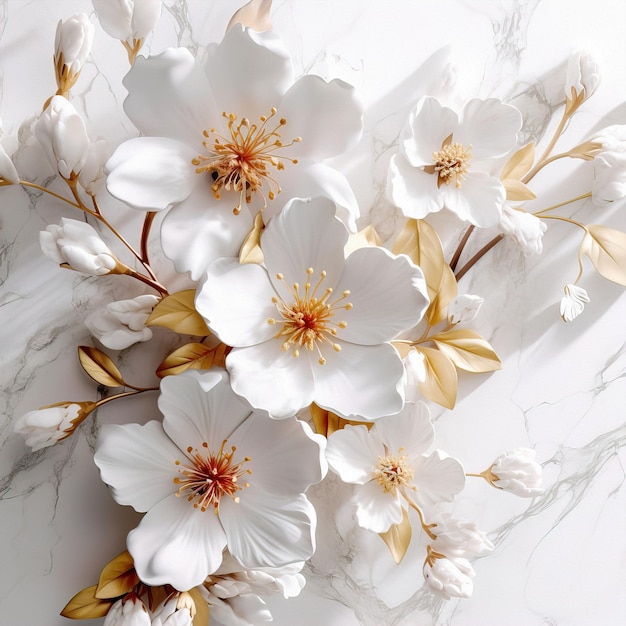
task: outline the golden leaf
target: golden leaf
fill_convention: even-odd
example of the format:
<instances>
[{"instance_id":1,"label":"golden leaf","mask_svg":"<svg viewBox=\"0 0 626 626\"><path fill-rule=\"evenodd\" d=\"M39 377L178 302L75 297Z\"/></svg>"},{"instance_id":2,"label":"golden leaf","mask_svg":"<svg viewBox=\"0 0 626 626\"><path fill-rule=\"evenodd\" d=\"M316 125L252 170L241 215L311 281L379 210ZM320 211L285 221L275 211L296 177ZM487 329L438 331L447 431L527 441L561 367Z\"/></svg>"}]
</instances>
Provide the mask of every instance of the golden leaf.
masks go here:
<instances>
[{"instance_id":1,"label":"golden leaf","mask_svg":"<svg viewBox=\"0 0 626 626\"><path fill-rule=\"evenodd\" d=\"M88 375L97 382L108 387L120 387L126 385L120 371L109 357L98 349L88 346L78 346L78 353L80 364Z\"/></svg>"},{"instance_id":2,"label":"golden leaf","mask_svg":"<svg viewBox=\"0 0 626 626\"><path fill-rule=\"evenodd\" d=\"M426 378L424 382L419 384L419 390L426 398L451 410L455 406L458 383L458 377L456 369L451 360L437 349L424 347L414 348L425 356L424 362L426 371Z\"/></svg>"},{"instance_id":3,"label":"golden leaf","mask_svg":"<svg viewBox=\"0 0 626 626\"><path fill-rule=\"evenodd\" d=\"M272 0L251 0L247 4L237 10L231 18L226 29L228 31L236 24L240 24L245 27L250 27L258 32L272 30L272 24L269 16L272 2Z\"/></svg>"},{"instance_id":4,"label":"golden leaf","mask_svg":"<svg viewBox=\"0 0 626 626\"><path fill-rule=\"evenodd\" d=\"M425 318L431 327L437 324L447 318L449 303L457 296L458 290L458 286L456 278L447 262L443 267L440 283L436 291L436 295L432 298L429 306L425 314Z\"/></svg>"},{"instance_id":5,"label":"golden leaf","mask_svg":"<svg viewBox=\"0 0 626 626\"><path fill-rule=\"evenodd\" d=\"M586 234L581 245L580 252L587 255L598 273L605 278L626 287L626 233L600 225L587 225Z\"/></svg>"},{"instance_id":6,"label":"golden leaf","mask_svg":"<svg viewBox=\"0 0 626 626\"><path fill-rule=\"evenodd\" d=\"M501 180L510 179L519 181L530 169L534 163L535 147L534 141L521 148L513 154L503 168L501 175Z\"/></svg>"},{"instance_id":7,"label":"golden leaf","mask_svg":"<svg viewBox=\"0 0 626 626\"><path fill-rule=\"evenodd\" d=\"M402 560L409 546L412 534L412 530L407 511L403 508L403 518L401 522L397 524L393 524L388 531L378 534L386 543L396 563L399 564Z\"/></svg>"},{"instance_id":8,"label":"golden leaf","mask_svg":"<svg viewBox=\"0 0 626 626\"><path fill-rule=\"evenodd\" d=\"M171 294L159 301L146 321L146 326L161 326L178 333L199 336L208 336L210 332L204 320L197 311L194 304L195 290L191 289Z\"/></svg>"},{"instance_id":9,"label":"golden leaf","mask_svg":"<svg viewBox=\"0 0 626 626\"><path fill-rule=\"evenodd\" d=\"M133 558L128 551L124 551L107 564L102 570L96 590L95 597L101 599L116 598L124 595L129 592L139 583L139 579L135 571Z\"/></svg>"},{"instance_id":10,"label":"golden leaf","mask_svg":"<svg viewBox=\"0 0 626 626\"><path fill-rule=\"evenodd\" d=\"M209 626L210 614L209 607L207 602L203 597L198 588L196 586L188 592L194 601L196 612L192 622L193 626Z\"/></svg>"},{"instance_id":11,"label":"golden leaf","mask_svg":"<svg viewBox=\"0 0 626 626\"><path fill-rule=\"evenodd\" d=\"M265 227L263 219L263 215L260 210L255 217L253 227L246 237L240 249L239 256L239 260L240 264L262 264L264 259L263 254L260 246L261 236Z\"/></svg>"},{"instance_id":12,"label":"golden leaf","mask_svg":"<svg viewBox=\"0 0 626 626\"><path fill-rule=\"evenodd\" d=\"M107 615L114 600L102 600L95 597L96 586L94 585L79 592L69 601L60 614L66 618L75 619L89 619L101 617Z\"/></svg>"},{"instance_id":13,"label":"golden leaf","mask_svg":"<svg viewBox=\"0 0 626 626\"><path fill-rule=\"evenodd\" d=\"M506 191L506 199L509 201L522 201L535 199L537 197L532 190L525 184L518 180L508 178L501 181Z\"/></svg>"},{"instance_id":14,"label":"golden leaf","mask_svg":"<svg viewBox=\"0 0 626 626\"><path fill-rule=\"evenodd\" d=\"M230 347L222 343L217 344L216 346L210 347L204 344L193 342L182 346L166 357L162 363L158 366L156 373L158 377L162 378L169 375L175 375L183 372L189 369L209 369L214 366L220 367L224 367L226 355L230 351Z\"/></svg>"},{"instance_id":15,"label":"golden leaf","mask_svg":"<svg viewBox=\"0 0 626 626\"><path fill-rule=\"evenodd\" d=\"M374 247L382 245L382 241L374 226L370 224L357 233L349 235L348 241L344 249L345 255L347 256L356 250L365 247Z\"/></svg>"},{"instance_id":16,"label":"golden leaf","mask_svg":"<svg viewBox=\"0 0 626 626\"><path fill-rule=\"evenodd\" d=\"M501 369L501 362L489 343L474 331L466 329L456 329L428 337L428 339L434 342L441 352L453 362L455 366L466 371L480 373L489 372Z\"/></svg>"},{"instance_id":17,"label":"golden leaf","mask_svg":"<svg viewBox=\"0 0 626 626\"><path fill-rule=\"evenodd\" d=\"M343 428L347 425L365 425L369 429L373 426L373 422L357 421L347 420L335 414L320 407L314 403L309 406L316 432L327 437L334 432Z\"/></svg>"}]
</instances>

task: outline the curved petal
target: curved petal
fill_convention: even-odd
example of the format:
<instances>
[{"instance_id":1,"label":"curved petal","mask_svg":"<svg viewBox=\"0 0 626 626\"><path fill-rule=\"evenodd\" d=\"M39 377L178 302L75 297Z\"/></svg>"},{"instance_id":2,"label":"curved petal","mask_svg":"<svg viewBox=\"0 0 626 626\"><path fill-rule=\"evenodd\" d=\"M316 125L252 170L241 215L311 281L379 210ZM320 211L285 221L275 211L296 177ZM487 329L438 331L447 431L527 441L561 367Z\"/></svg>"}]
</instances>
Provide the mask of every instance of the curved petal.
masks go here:
<instances>
[{"instance_id":1,"label":"curved petal","mask_svg":"<svg viewBox=\"0 0 626 626\"><path fill-rule=\"evenodd\" d=\"M321 160L341 154L356 144L361 136L363 128L363 108L356 96L356 91L352 85L337 79L328 82L317 76L309 74L303 76L295 82L285 94L279 108L279 115L286 120L283 130L283 143L286 144L296 137L300 137L302 141L290 147L287 155L295 157Z\"/></svg>"},{"instance_id":2,"label":"curved petal","mask_svg":"<svg viewBox=\"0 0 626 626\"><path fill-rule=\"evenodd\" d=\"M176 475L175 460L181 457L181 452L166 435L160 422L151 421L142 426L137 424L115 425L104 425L101 429L97 441L94 461L100 470L102 480L112 488L113 497L119 504L133 506L137 512L145 512L176 491L173 480Z\"/></svg>"},{"instance_id":3,"label":"curved petal","mask_svg":"<svg viewBox=\"0 0 626 626\"><path fill-rule=\"evenodd\" d=\"M446 208L453 212L461 219L483 228L494 226L500 223L502 216L502 207L505 201L506 193L502 184L498 179L483 172L469 172L458 189L453 185L442 185L443 199Z\"/></svg>"},{"instance_id":4,"label":"curved petal","mask_svg":"<svg viewBox=\"0 0 626 626\"><path fill-rule=\"evenodd\" d=\"M239 504L230 499L220 504L219 517L228 538L228 550L244 567L277 567L308 559L315 550L315 533L316 517L314 508L304 495L294 497L271 494L252 487L241 491Z\"/></svg>"},{"instance_id":5,"label":"curved petal","mask_svg":"<svg viewBox=\"0 0 626 626\"><path fill-rule=\"evenodd\" d=\"M401 332L413 327L418 323L427 307L429 301L422 270L411 262L408 257L401 255L396 257L384 248L368 247L357 249L346 259L344 271L337 286L337 294L349 291L348 301L353 305L351 309L340 314L347 324L346 328L339 331L339 337L343 340L365 345L372 345L392 340Z\"/></svg>"},{"instance_id":6,"label":"curved petal","mask_svg":"<svg viewBox=\"0 0 626 626\"><path fill-rule=\"evenodd\" d=\"M196 309L204 317L212 331L226 344L235 347L244 347L270 340L276 333L276 326L269 324L267 320L277 315L276 307L272 301L276 294L270 283L266 270L258 264L241 264L235 259L224 258L216 261L210 265L202 282L198 288L196 298Z\"/></svg>"},{"instance_id":7,"label":"curved petal","mask_svg":"<svg viewBox=\"0 0 626 626\"><path fill-rule=\"evenodd\" d=\"M139 56L122 82L129 92L124 102L124 109L129 118L142 134L148 136L173 138L182 141L196 151L202 150L203 131L218 124L222 113L217 111L206 77L190 51L184 48L170 48L159 54L147 58ZM197 156L198 151L191 156Z\"/></svg>"},{"instance_id":8,"label":"curved petal","mask_svg":"<svg viewBox=\"0 0 626 626\"><path fill-rule=\"evenodd\" d=\"M355 494L355 498L357 505L357 521L360 526L374 532L381 533L386 532L392 524L396 524L402 522L402 507L398 496L384 491L383 487L376 481L373 480L358 488Z\"/></svg>"},{"instance_id":9,"label":"curved petal","mask_svg":"<svg viewBox=\"0 0 626 626\"><path fill-rule=\"evenodd\" d=\"M392 202L401 209L404 216L420 220L430 213L440 211L443 207L443 197L441 189L437 185L437 176L425 172L421 169L413 167L401 153L392 156L389 167L388 185Z\"/></svg>"},{"instance_id":10,"label":"curved petal","mask_svg":"<svg viewBox=\"0 0 626 626\"><path fill-rule=\"evenodd\" d=\"M271 416L278 419L292 416L299 410L313 402L313 377L311 371L311 362L308 351L303 351L299 357L294 358L291 352L281 350L281 341L272 339L255 346L232 349L226 360L226 365L231 377L231 385L234 391L248 400L253 407L270 412Z\"/></svg>"},{"instance_id":11,"label":"curved petal","mask_svg":"<svg viewBox=\"0 0 626 626\"><path fill-rule=\"evenodd\" d=\"M506 153L514 147L517 139L517 134L522 126L522 116L518 109L513 106L502 103L499 99L491 98L485 100L474 98L465 105L458 127L454 134L453 141L458 142L466 146L472 146L472 155L474 159L481 159L500 156Z\"/></svg>"},{"instance_id":12,"label":"curved petal","mask_svg":"<svg viewBox=\"0 0 626 626\"><path fill-rule=\"evenodd\" d=\"M226 544L226 536L212 507L203 513L184 498L178 498L173 495L158 504L146 514L136 529L130 532L127 539L127 547L133 558L136 571L142 582L152 586L169 584L182 591L188 590L202 583L206 577L218 568L222 560L222 552Z\"/></svg>"},{"instance_id":13,"label":"curved petal","mask_svg":"<svg viewBox=\"0 0 626 626\"><path fill-rule=\"evenodd\" d=\"M273 31L257 32L249 28L244 28L239 24L235 24L226 34L221 43L208 45L205 70L220 113L233 113L240 117L247 117L254 124L260 116L269 114L272 107L278 107L283 95L292 81L292 70L290 58L280 39Z\"/></svg>"},{"instance_id":14,"label":"curved petal","mask_svg":"<svg viewBox=\"0 0 626 626\"><path fill-rule=\"evenodd\" d=\"M342 481L362 485L372 479L372 472L379 458L385 456L385 450L381 441L374 433L370 434L365 425L347 425L343 429L336 431L328 438L326 454L329 465L333 471L339 475Z\"/></svg>"},{"instance_id":15,"label":"curved petal","mask_svg":"<svg viewBox=\"0 0 626 626\"><path fill-rule=\"evenodd\" d=\"M119 146L104 167L108 173L107 188L112 195L133 208L150 211L163 210L187 198L191 192L196 181L196 176L191 160L194 156L193 151L183 143L168 138L141 137L127 140Z\"/></svg>"},{"instance_id":16,"label":"curved petal","mask_svg":"<svg viewBox=\"0 0 626 626\"><path fill-rule=\"evenodd\" d=\"M328 288L334 288L343 268L344 262L343 248L348 238L348 232L345 227L335 216L336 208L334 203L326 198L319 197L308 200L293 199L284 208L281 213L271 220L262 236L261 244L268 273L275 289L287 304L294 303L294 296L291 288L294 283L304 286L309 280L312 285L318 282L321 272L327 273L319 288L321 294ZM309 277L307 268L313 268L313 274ZM277 278L277 272L283 275L282 281Z\"/></svg>"},{"instance_id":17,"label":"curved petal","mask_svg":"<svg viewBox=\"0 0 626 626\"><path fill-rule=\"evenodd\" d=\"M388 416L377 420L373 428L387 449L389 454L397 454L400 450L410 459L417 457L425 452L433 444L435 432L431 422L428 409L423 402L407 402L402 410L396 415Z\"/></svg>"},{"instance_id":18,"label":"curved petal","mask_svg":"<svg viewBox=\"0 0 626 626\"><path fill-rule=\"evenodd\" d=\"M451 502L454 498L463 488L465 484L465 474L462 466L459 461L436 449L429 456L421 456L414 460L412 464L414 475L413 483L417 488L417 499L420 504L433 505L442 502Z\"/></svg>"},{"instance_id":19,"label":"curved petal","mask_svg":"<svg viewBox=\"0 0 626 626\"><path fill-rule=\"evenodd\" d=\"M246 236L252 228L252 219L248 211L242 211L238 216L232 213L232 203L226 198L217 201L213 196L208 185L197 184L191 195L185 200L170 210L164 219L161 228L161 242L164 253L174 264L179 273L188 272L193 280L198 280L212 261L222 257L236 257Z\"/></svg>"},{"instance_id":20,"label":"curved petal","mask_svg":"<svg viewBox=\"0 0 626 626\"><path fill-rule=\"evenodd\" d=\"M230 386L227 373L219 370L202 372L189 370L178 375L165 377L161 383L161 394L158 400L158 406L164 416L163 427L168 436L178 445L181 450L186 450L188 446L199 448L203 442L208 442L210 451L217 451L224 440L229 439L231 435L251 414L251 407L242 399L234 394Z\"/></svg>"},{"instance_id":21,"label":"curved petal","mask_svg":"<svg viewBox=\"0 0 626 626\"><path fill-rule=\"evenodd\" d=\"M313 364L312 370L315 383L315 402L320 406L350 419L375 419L383 416L397 414L404 404L403 385L404 369L399 355L390 343L373 346L364 346L338 341L342 349L338 352L332 352L328 356L326 365Z\"/></svg>"},{"instance_id":22,"label":"curved petal","mask_svg":"<svg viewBox=\"0 0 626 626\"><path fill-rule=\"evenodd\" d=\"M307 424L294 418L275 420L261 413L256 413L239 427L228 441L233 444L250 458L245 467L253 470L249 480L255 489L259 488L268 493L295 496L305 491L310 485L318 482L322 479L325 466L323 447L325 439L313 433Z\"/></svg>"}]
</instances>

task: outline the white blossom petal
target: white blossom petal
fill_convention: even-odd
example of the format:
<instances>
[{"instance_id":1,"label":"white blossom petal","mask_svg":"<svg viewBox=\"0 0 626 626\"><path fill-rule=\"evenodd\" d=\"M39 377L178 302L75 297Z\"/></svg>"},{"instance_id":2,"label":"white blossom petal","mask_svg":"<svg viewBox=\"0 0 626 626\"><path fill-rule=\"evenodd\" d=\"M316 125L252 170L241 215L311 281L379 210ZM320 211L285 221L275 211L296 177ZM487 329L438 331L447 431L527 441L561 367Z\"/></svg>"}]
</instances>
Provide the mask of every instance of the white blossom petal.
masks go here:
<instances>
[{"instance_id":1,"label":"white blossom petal","mask_svg":"<svg viewBox=\"0 0 626 626\"><path fill-rule=\"evenodd\" d=\"M573 321L577 317L583 312L585 304L590 302L590 300L586 290L574 284L569 284L564 287L565 294L561 300L560 305L560 315L565 322Z\"/></svg>"},{"instance_id":2,"label":"white blossom petal","mask_svg":"<svg viewBox=\"0 0 626 626\"><path fill-rule=\"evenodd\" d=\"M412 403L405 403L404 408L396 415L387 416L376 420L373 429L390 454L396 454L400 452L410 458L414 458L424 453L434 442L435 431L430 420L429 410L423 402Z\"/></svg>"},{"instance_id":3,"label":"white blossom petal","mask_svg":"<svg viewBox=\"0 0 626 626\"><path fill-rule=\"evenodd\" d=\"M372 479L372 471L379 457L385 456L385 449L379 438L372 436L364 425L347 425L342 429L335 431L328 439L326 455L330 468L339 475L342 481L362 485Z\"/></svg>"},{"instance_id":4,"label":"white blossom petal","mask_svg":"<svg viewBox=\"0 0 626 626\"><path fill-rule=\"evenodd\" d=\"M454 498L463 488L465 484L465 475L462 465L455 459L436 449L430 455L418 457L412 464L414 471L414 484L418 487L417 498L418 502L428 505L434 505L441 502L451 502Z\"/></svg>"},{"instance_id":5,"label":"white blossom petal","mask_svg":"<svg viewBox=\"0 0 626 626\"><path fill-rule=\"evenodd\" d=\"M441 186L442 196L445 207L453 212L461 219L482 228L486 228L500 223L502 216L502 208L504 204L506 193L502 184L498 179L483 172L472 171L467 174L459 188L453 184Z\"/></svg>"},{"instance_id":6,"label":"white blossom petal","mask_svg":"<svg viewBox=\"0 0 626 626\"><path fill-rule=\"evenodd\" d=\"M360 526L377 533L387 532L392 524L399 524L402 520L402 507L399 495L395 496L385 490L375 479L357 488L354 498L357 505L357 521Z\"/></svg>"}]
</instances>

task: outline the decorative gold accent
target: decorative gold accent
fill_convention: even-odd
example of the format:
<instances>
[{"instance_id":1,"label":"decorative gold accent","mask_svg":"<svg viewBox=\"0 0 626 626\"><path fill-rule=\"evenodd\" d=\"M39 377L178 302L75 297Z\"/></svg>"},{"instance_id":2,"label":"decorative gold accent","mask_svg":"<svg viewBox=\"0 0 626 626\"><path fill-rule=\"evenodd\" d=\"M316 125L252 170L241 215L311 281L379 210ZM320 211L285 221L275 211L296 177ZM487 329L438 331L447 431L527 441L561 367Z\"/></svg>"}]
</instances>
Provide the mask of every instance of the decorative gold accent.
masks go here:
<instances>
[{"instance_id":1,"label":"decorative gold accent","mask_svg":"<svg viewBox=\"0 0 626 626\"><path fill-rule=\"evenodd\" d=\"M76 82L80 74L80 70L75 73L71 72L71 66L65 64L64 56L61 51L54 59L54 67L56 83L58 88L56 95L60 95L66 98L69 98L69 93ZM44 110L48 107L45 105Z\"/></svg>"},{"instance_id":2,"label":"decorative gold accent","mask_svg":"<svg viewBox=\"0 0 626 626\"><path fill-rule=\"evenodd\" d=\"M419 346L416 350L424 355L424 361L426 372L426 378L424 382L419 384L419 390L426 398L449 409L453 409L456 401L458 382L458 377L456 369L451 360L437 349Z\"/></svg>"},{"instance_id":3,"label":"decorative gold accent","mask_svg":"<svg viewBox=\"0 0 626 626\"><path fill-rule=\"evenodd\" d=\"M176 375L188 369L209 369L214 366L219 367L225 367L225 358L232 348L225 344L219 343L212 347L206 345L202 343L193 342L182 346L166 357L156 370L156 375L160 378L170 375Z\"/></svg>"},{"instance_id":4,"label":"decorative gold accent","mask_svg":"<svg viewBox=\"0 0 626 626\"><path fill-rule=\"evenodd\" d=\"M82 590L72 597L60 614L64 617L72 619L89 619L103 617L108 613L113 603L113 600L107 599L99 599L95 597L96 584Z\"/></svg>"},{"instance_id":5,"label":"decorative gold accent","mask_svg":"<svg viewBox=\"0 0 626 626\"><path fill-rule=\"evenodd\" d=\"M527 201L535 199L537 196L527 185L518 180L510 179L502 179L501 181L506 191L506 200L511 201Z\"/></svg>"},{"instance_id":6,"label":"decorative gold accent","mask_svg":"<svg viewBox=\"0 0 626 626\"><path fill-rule=\"evenodd\" d=\"M309 408L312 417L316 432L327 437L334 432L343 428L347 425L362 425L367 426L368 430L372 428L373 422L347 420L325 409L323 409L313 402Z\"/></svg>"},{"instance_id":7,"label":"decorative gold accent","mask_svg":"<svg viewBox=\"0 0 626 626\"><path fill-rule=\"evenodd\" d=\"M187 592L191 597L194 603L195 609L195 615L193 615L193 626L209 626L210 620L210 610L206 600L203 597L198 587L195 587Z\"/></svg>"},{"instance_id":8,"label":"decorative gold accent","mask_svg":"<svg viewBox=\"0 0 626 626\"><path fill-rule=\"evenodd\" d=\"M146 321L146 326L159 326L167 328L177 333L204 337L211 334L202 316L197 312L194 302L196 293L194 289L188 289L168 295L159 301Z\"/></svg>"},{"instance_id":9,"label":"decorative gold accent","mask_svg":"<svg viewBox=\"0 0 626 626\"><path fill-rule=\"evenodd\" d=\"M492 468L493 470L494 465L492 465L481 473L466 473L465 475L469 477L478 477L483 479L487 482L492 486L498 489L503 489L496 484L500 479L497 475L493 473Z\"/></svg>"},{"instance_id":10,"label":"decorative gold accent","mask_svg":"<svg viewBox=\"0 0 626 626\"><path fill-rule=\"evenodd\" d=\"M460 188L469 168L469 165L472 157L471 152L472 146L465 146L457 142L452 143L452 135L450 135L442 142L442 146L439 151L433 152L432 158L435 164L425 169L428 173L438 174L437 183L438 187L444 184L448 185L453 184L456 188Z\"/></svg>"},{"instance_id":11,"label":"decorative gold accent","mask_svg":"<svg viewBox=\"0 0 626 626\"><path fill-rule=\"evenodd\" d=\"M139 51L143 45L144 41L143 39L133 39L132 45L125 41L121 41L121 42L127 53L129 63L132 67L135 61Z\"/></svg>"},{"instance_id":12,"label":"decorative gold accent","mask_svg":"<svg viewBox=\"0 0 626 626\"><path fill-rule=\"evenodd\" d=\"M403 517L401 522L397 524L393 524L388 531L379 534L388 547L395 562L399 564L405 555L410 543L412 532L412 527L406 509L402 510Z\"/></svg>"},{"instance_id":13,"label":"decorative gold accent","mask_svg":"<svg viewBox=\"0 0 626 626\"><path fill-rule=\"evenodd\" d=\"M597 272L605 278L626 287L626 233L600 225L593 224L584 226L586 233L580 247L580 253L588 256Z\"/></svg>"},{"instance_id":14,"label":"decorative gold accent","mask_svg":"<svg viewBox=\"0 0 626 626\"><path fill-rule=\"evenodd\" d=\"M130 592L140 582L134 568L134 562L132 557L128 551L124 551L108 563L101 572L96 590L94 596L99 599L110 599L122 596Z\"/></svg>"},{"instance_id":15,"label":"decorative gold accent","mask_svg":"<svg viewBox=\"0 0 626 626\"><path fill-rule=\"evenodd\" d=\"M247 4L237 10L231 18L225 31L229 31L235 24L240 24L244 27L249 27L258 32L267 31L272 29L272 23L270 19L270 11L273 0L250 0Z\"/></svg>"},{"instance_id":16,"label":"decorative gold accent","mask_svg":"<svg viewBox=\"0 0 626 626\"><path fill-rule=\"evenodd\" d=\"M489 372L501 369L501 362L489 343L473 330L465 329L454 329L428 337L428 340L434 342L438 349L453 362L456 367L470 372L481 373Z\"/></svg>"},{"instance_id":17,"label":"decorative gold accent","mask_svg":"<svg viewBox=\"0 0 626 626\"><path fill-rule=\"evenodd\" d=\"M504 180L508 179L520 181L524 175L528 172L534 163L535 147L535 143L531 142L521 148L514 153L503 167L500 178Z\"/></svg>"},{"instance_id":18,"label":"decorative gold accent","mask_svg":"<svg viewBox=\"0 0 626 626\"><path fill-rule=\"evenodd\" d=\"M265 228L263 216L263 212L259 211L255 217L253 227L246 237L240 249L239 256L239 262L242 264L262 264L264 259L263 253L260 246L261 236Z\"/></svg>"},{"instance_id":19,"label":"decorative gold accent","mask_svg":"<svg viewBox=\"0 0 626 626\"><path fill-rule=\"evenodd\" d=\"M118 387L127 386L120 371L108 356L96 348L88 346L78 346L78 355L81 366L90 377L97 382L108 387Z\"/></svg>"}]
</instances>

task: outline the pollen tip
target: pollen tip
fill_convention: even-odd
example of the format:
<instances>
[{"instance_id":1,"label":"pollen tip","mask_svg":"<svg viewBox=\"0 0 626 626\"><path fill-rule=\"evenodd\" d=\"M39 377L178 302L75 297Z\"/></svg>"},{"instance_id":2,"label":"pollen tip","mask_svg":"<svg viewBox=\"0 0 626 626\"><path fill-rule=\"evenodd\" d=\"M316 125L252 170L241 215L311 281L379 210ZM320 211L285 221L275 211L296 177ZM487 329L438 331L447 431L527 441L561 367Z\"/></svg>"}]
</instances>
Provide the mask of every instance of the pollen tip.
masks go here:
<instances>
[{"instance_id":1,"label":"pollen tip","mask_svg":"<svg viewBox=\"0 0 626 626\"><path fill-rule=\"evenodd\" d=\"M277 272L276 277L278 280L283 280L284 277L282 273L278 273Z\"/></svg>"},{"instance_id":2,"label":"pollen tip","mask_svg":"<svg viewBox=\"0 0 626 626\"><path fill-rule=\"evenodd\" d=\"M299 357L299 352L298 350L294 350L293 354L291 355L295 358Z\"/></svg>"},{"instance_id":3,"label":"pollen tip","mask_svg":"<svg viewBox=\"0 0 626 626\"><path fill-rule=\"evenodd\" d=\"M319 364L323 366L324 365L326 364L326 359L322 357L320 357L320 359L318 361Z\"/></svg>"}]
</instances>

